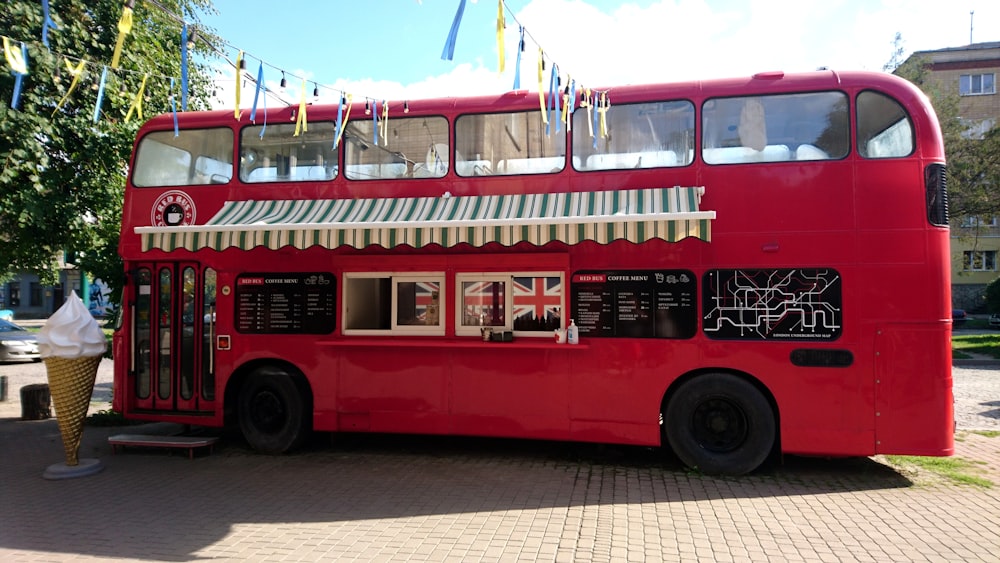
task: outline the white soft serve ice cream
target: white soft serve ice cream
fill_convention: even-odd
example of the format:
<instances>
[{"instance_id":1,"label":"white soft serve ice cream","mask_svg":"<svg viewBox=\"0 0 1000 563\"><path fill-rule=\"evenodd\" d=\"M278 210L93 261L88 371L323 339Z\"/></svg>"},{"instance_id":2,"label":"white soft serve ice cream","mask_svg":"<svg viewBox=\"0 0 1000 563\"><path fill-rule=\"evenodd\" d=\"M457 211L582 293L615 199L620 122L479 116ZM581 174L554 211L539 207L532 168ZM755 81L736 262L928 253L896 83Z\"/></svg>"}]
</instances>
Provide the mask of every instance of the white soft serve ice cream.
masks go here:
<instances>
[{"instance_id":1,"label":"white soft serve ice cream","mask_svg":"<svg viewBox=\"0 0 1000 563\"><path fill-rule=\"evenodd\" d=\"M63 306L58 309L46 322L37 336L39 350L41 357L77 358L103 355L106 349L107 343L104 333L75 292L73 291Z\"/></svg>"}]
</instances>

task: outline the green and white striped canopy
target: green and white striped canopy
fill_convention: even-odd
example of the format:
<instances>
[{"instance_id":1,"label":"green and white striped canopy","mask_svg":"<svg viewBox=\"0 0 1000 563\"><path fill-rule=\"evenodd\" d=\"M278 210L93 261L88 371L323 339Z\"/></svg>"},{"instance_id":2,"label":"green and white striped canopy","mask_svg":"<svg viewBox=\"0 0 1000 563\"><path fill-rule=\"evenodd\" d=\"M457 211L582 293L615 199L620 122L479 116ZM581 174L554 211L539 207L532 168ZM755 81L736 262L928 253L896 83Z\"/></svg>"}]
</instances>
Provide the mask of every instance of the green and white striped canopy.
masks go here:
<instances>
[{"instance_id":1,"label":"green and white striped canopy","mask_svg":"<svg viewBox=\"0 0 1000 563\"><path fill-rule=\"evenodd\" d=\"M317 245L328 248L348 246L360 249L372 245L388 248L404 245L419 247L436 244L446 248L464 243L477 247L496 242L507 247L525 241L539 246L556 240L572 245L589 239L603 244L622 239L637 243L659 238L673 243L690 236L710 241L710 223L716 212L698 210L704 187L661 188L565 193L442 197L306 200L230 201L204 225L165 227L137 227L134 231L142 236L142 251L209 248L221 250L231 247L246 249L262 246L275 249L290 245L302 249Z\"/></svg>"}]
</instances>

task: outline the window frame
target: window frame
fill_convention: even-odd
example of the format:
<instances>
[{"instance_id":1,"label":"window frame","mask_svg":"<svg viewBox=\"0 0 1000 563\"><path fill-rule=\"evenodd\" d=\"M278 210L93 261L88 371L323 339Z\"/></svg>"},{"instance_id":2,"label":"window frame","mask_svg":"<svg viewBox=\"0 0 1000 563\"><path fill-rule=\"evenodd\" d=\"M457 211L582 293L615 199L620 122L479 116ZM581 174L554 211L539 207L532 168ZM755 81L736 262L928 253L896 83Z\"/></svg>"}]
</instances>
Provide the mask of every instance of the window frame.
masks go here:
<instances>
[{"instance_id":1,"label":"window frame","mask_svg":"<svg viewBox=\"0 0 1000 563\"><path fill-rule=\"evenodd\" d=\"M612 152L606 149L609 143L607 138L593 137L590 133L592 116L595 109L581 106L575 109L571 117L574 121L569 141L573 156L571 164L574 170L581 173L596 172L605 172L614 170L680 168L691 166L694 162L698 138L698 111L695 102L687 98L657 100L630 102L613 105L607 110L607 120L613 120L617 110L639 106L665 106L679 110L685 105L690 109L690 129L684 133L690 133L689 145L686 149L686 154L679 154L672 149L664 149L653 151L644 151ZM610 162L606 166L596 165L590 168L585 162L596 156L609 157ZM600 147L584 158L580 156L584 151L577 149L589 144L592 150L595 143ZM653 156L653 165L641 161L644 156ZM669 154L676 159L674 163L663 163ZM625 123L636 123L628 119ZM636 158L634 162L625 158Z\"/></svg>"},{"instance_id":2,"label":"window frame","mask_svg":"<svg viewBox=\"0 0 1000 563\"><path fill-rule=\"evenodd\" d=\"M700 110L698 151L702 163L711 167L717 166L795 162L832 162L846 160L851 153L852 124L849 92L837 89L720 96L709 97L701 102ZM796 113L793 109L804 109L807 105L825 102L819 96L830 97L825 115L815 112ZM766 107L776 105L770 101L783 99L801 99L797 102L785 102L777 105L788 110L775 115L773 111L768 112ZM735 107L715 106L715 104L728 104L742 100L738 117L732 112ZM817 144L830 131L829 148ZM805 132L825 124L826 128L810 136ZM807 146L811 148L801 157L798 151ZM842 123L834 123L832 117L842 117ZM841 101L842 111L836 111ZM739 145L731 144L734 139Z\"/></svg>"},{"instance_id":3,"label":"window frame","mask_svg":"<svg viewBox=\"0 0 1000 563\"><path fill-rule=\"evenodd\" d=\"M965 250L963 253L962 264L964 272L997 272L997 250ZM981 267L975 267L977 254L979 256L979 260ZM987 262L992 262L988 266ZM989 261L986 257L990 257Z\"/></svg>"},{"instance_id":4,"label":"window frame","mask_svg":"<svg viewBox=\"0 0 1000 563\"><path fill-rule=\"evenodd\" d=\"M959 96L971 96L992 95L996 94L996 74L992 72L982 72L984 73L966 74L959 75ZM984 78L990 76L991 88L987 92L983 86ZM975 78L978 78L979 85L978 89L974 88Z\"/></svg>"},{"instance_id":5,"label":"window frame","mask_svg":"<svg viewBox=\"0 0 1000 563\"><path fill-rule=\"evenodd\" d=\"M355 271L343 273L341 302L342 334L350 336L386 336L393 335L416 336L445 336L447 307L442 295L447 295L446 274L441 271L417 272L392 272ZM352 279L388 279L390 284L389 323L388 328L362 329L348 327L348 310L351 304L350 288ZM434 282L438 284L439 290L438 308L439 306L438 323L434 325L422 325L398 324L399 287L400 283L419 283L421 282Z\"/></svg>"},{"instance_id":6,"label":"window frame","mask_svg":"<svg viewBox=\"0 0 1000 563\"><path fill-rule=\"evenodd\" d=\"M149 131L138 140L135 151L134 159L129 171L129 178L132 186L140 189L185 186L200 186L223 185L231 183L234 178L238 178L235 168L237 164L234 160L237 138L232 128L223 126L186 129L181 132L188 136L203 132L221 132L229 135L228 151L225 151L229 159L228 163L211 159L213 161L228 165L229 174L228 178L221 174L212 173L199 175L205 176L206 181L196 182L192 181L196 175L191 172L196 172L202 159L211 157L204 154L197 155L181 146L191 146L187 139L182 143L175 144L161 141L157 137L165 137L169 140L175 138L173 130L163 130ZM187 176L188 180L182 183L171 183L164 181L155 181L148 183L140 183L140 181L153 178L144 176L143 171L149 163L145 162L144 151L147 142L155 142L167 148L172 149L187 156L187 162L185 166L188 170ZM216 176L220 177L217 182Z\"/></svg>"},{"instance_id":7,"label":"window frame","mask_svg":"<svg viewBox=\"0 0 1000 563\"><path fill-rule=\"evenodd\" d=\"M481 272L461 272L455 274L455 293L453 302L455 307L455 336L481 336L480 328L489 327L495 330L511 331L515 337L534 338L551 338L552 334L550 330L527 331L514 329L514 305L515 297L514 278L558 278L560 282L559 308L560 312L559 326L564 329L567 325L566 316L568 298L565 272L552 270L526 271L513 271ZM504 296L504 325L464 325L465 296L463 286L464 282L498 282L506 284Z\"/></svg>"}]
</instances>

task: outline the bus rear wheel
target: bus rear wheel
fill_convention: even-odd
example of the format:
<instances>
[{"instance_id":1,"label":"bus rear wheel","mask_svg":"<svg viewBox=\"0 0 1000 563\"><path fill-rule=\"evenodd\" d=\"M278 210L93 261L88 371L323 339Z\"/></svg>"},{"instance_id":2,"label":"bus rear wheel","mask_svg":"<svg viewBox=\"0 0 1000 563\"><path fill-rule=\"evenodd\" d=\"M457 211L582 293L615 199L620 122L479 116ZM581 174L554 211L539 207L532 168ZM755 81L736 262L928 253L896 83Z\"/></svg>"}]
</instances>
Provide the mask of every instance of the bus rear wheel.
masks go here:
<instances>
[{"instance_id":1,"label":"bus rear wheel","mask_svg":"<svg viewBox=\"0 0 1000 563\"><path fill-rule=\"evenodd\" d=\"M698 376L683 384L670 399L663 416L665 438L676 455L687 466L707 474L740 475L756 470L769 456L776 440L776 425L774 413L768 400L753 384L737 376L723 373L710 373Z\"/></svg>"},{"instance_id":2,"label":"bus rear wheel","mask_svg":"<svg viewBox=\"0 0 1000 563\"><path fill-rule=\"evenodd\" d=\"M240 391L238 403L238 418L241 431L250 446L257 451L269 454L281 454L293 449L305 439L309 430L309 414L306 409L307 403L291 375L280 369L268 368L261 368L249 375Z\"/></svg>"}]
</instances>

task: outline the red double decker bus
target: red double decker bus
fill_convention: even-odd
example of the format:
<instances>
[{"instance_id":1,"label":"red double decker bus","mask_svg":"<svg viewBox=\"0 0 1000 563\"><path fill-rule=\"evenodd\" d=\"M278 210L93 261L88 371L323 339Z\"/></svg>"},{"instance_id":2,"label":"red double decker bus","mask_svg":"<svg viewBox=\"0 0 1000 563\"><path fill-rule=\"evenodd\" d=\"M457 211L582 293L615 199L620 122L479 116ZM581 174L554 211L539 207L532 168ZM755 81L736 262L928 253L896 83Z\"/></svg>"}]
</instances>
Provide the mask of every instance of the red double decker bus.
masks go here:
<instances>
[{"instance_id":1,"label":"red double decker bus","mask_svg":"<svg viewBox=\"0 0 1000 563\"><path fill-rule=\"evenodd\" d=\"M936 118L925 96L905 80L881 73L821 71L801 74L765 73L748 78L614 88L540 104L538 93L390 102L387 117L381 104L312 105L304 117L291 107L236 119L232 111L184 113L153 118L138 134L127 185L120 250L128 270L121 322L115 336L114 407L130 418L240 429L252 448L273 454L291 450L311 431L471 435L667 446L686 464L708 473L742 474L778 453L860 456L882 453L944 456L953 453L949 239L943 143ZM577 343L558 343L555 332L570 329Z\"/></svg>"}]
</instances>

